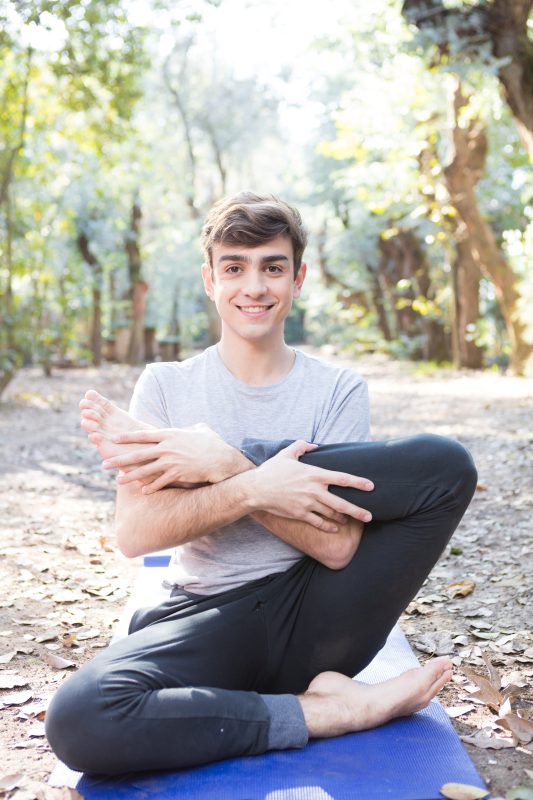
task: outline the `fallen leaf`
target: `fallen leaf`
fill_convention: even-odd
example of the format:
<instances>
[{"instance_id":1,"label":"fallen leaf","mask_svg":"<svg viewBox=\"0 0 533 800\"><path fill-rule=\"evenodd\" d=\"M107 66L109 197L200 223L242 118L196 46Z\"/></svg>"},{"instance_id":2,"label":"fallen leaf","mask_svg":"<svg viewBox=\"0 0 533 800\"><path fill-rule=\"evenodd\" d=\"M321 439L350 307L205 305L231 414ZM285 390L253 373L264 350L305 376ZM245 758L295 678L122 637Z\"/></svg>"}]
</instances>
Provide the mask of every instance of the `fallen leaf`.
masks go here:
<instances>
[{"instance_id":1,"label":"fallen leaf","mask_svg":"<svg viewBox=\"0 0 533 800\"><path fill-rule=\"evenodd\" d=\"M27 736L31 738L41 738L45 736L45 725L41 722L35 722L26 732Z\"/></svg>"},{"instance_id":2,"label":"fallen leaf","mask_svg":"<svg viewBox=\"0 0 533 800\"><path fill-rule=\"evenodd\" d=\"M478 687L477 691L473 693L473 696L490 707L499 712L500 707L504 700L503 696L492 685L489 680L479 675L468 667L463 667L464 674Z\"/></svg>"},{"instance_id":3,"label":"fallen leaf","mask_svg":"<svg viewBox=\"0 0 533 800\"><path fill-rule=\"evenodd\" d=\"M465 597L471 594L475 588L475 582L470 579L464 579L450 583L447 587L447 594L453 599L457 597Z\"/></svg>"},{"instance_id":4,"label":"fallen leaf","mask_svg":"<svg viewBox=\"0 0 533 800\"><path fill-rule=\"evenodd\" d=\"M47 708L49 704L50 698L45 698L24 706L18 713L16 717L18 719L36 719L42 721L45 717Z\"/></svg>"},{"instance_id":5,"label":"fallen leaf","mask_svg":"<svg viewBox=\"0 0 533 800\"><path fill-rule=\"evenodd\" d=\"M84 599L84 596L81 592L77 591L76 592L69 589L64 589L57 592L53 595L51 599L55 602L60 603L72 603L80 601Z\"/></svg>"},{"instance_id":6,"label":"fallen leaf","mask_svg":"<svg viewBox=\"0 0 533 800\"><path fill-rule=\"evenodd\" d=\"M515 713L511 711L503 714L497 720L498 724L499 724L511 731L522 744L527 744L533 740L533 722L519 716Z\"/></svg>"},{"instance_id":7,"label":"fallen leaf","mask_svg":"<svg viewBox=\"0 0 533 800\"><path fill-rule=\"evenodd\" d=\"M463 612L463 616L468 618L473 617L477 617L481 616L483 617L492 616L493 612L489 609L482 607L468 611Z\"/></svg>"},{"instance_id":8,"label":"fallen leaf","mask_svg":"<svg viewBox=\"0 0 533 800\"><path fill-rule=\"evenodd\" d=\"M0 689L9 689L19 687L28 686L28 680L19 675L6 673L2 673L0 676Z\"/></svg>"},{"instance_id":9,"label":"fallen leaf","mask_svg":"<svg viewBox=\"0 0 533 800\"><path fill-rule=\"evenodd\" d=\"M70 661L61 657L50 652L42 652L42 660L50 666L56 669L65 669L76 666L75 662Z\"/></svg>"},{"instance_id":10,"label":"fallen leaf","mask_svg":"<svg viewBox=\"0 0 533 800\"><path fill-rule=\"evenodd\" d=\"M1 702L5 707L13 705L21 705L25 703L33 697L32 691L26 690L27 691L17 692L2 696Z\"/></svg>"},{"instance_id":11,"label":"fallen leaf","mask_svg":"<svg viewBox=\"0 0 533 800\"><path fill-rule=\"evenodd\" d=\"M476 491L479 492L484 492L488 491L488 487L484 484L480 483L478 483L476 487Z\"/></svg>"},{"instance_id":12,"label":"fallen leaf","mask_svg":"<svg viewBox=\"0 0 533 800\"><path fill-rule=\"evenodd\" d=\"M456 718L465 714L468 713L476 707L472 704L464 704L466 705L454 706L446 707L445 710L449 717Z\"/></svg>"},{"instance_id":13,"label":"fallen leaf","mask_svg":"<svg viewBox=\"0 0 533 800\"><path fill-rule=\"evenodd\" d=\"M20 783L24 778L24 774L9 774L11 775L0 776L0 792L6 792L18 787Z\"/></svg>"},{"instance_id":14,"label":"fallen leaf","mask_svg":"<svg viewBox=\"0 0 533 800\"><path fill-rule=\"evenodd\" d=\"M45 631L45 632L35 637L35 641L39 643L49 642L55 640L58 635L58 631Z\"/></svg>"},{"instance_id":15,"label":"fallen leaf","mask_svg":"<svg viewBox=\"0 0 533 800\"><path fill-rule=\"evenodd\" d=\"M496 691L500 690L502 684L502 680L500 675L497 669L493 665L487 653L483 653L482 657L485 664L489 673L490 682L493 687Z\"/></svg>"},{"instance_id":16,"label":"fallen leaf","mask_svg":"<svg viewBox=\"0 0 533 800\"><path fill-rule=\"evenodd\" d=\"M449 800L479 800L489 795L488 791L472 785L457 783L446 783L440 789L440 793Z\"/></svg>"},{"instance_id":17,"label":"fallen leaf","mask_svg":"<svg viewBox=\"0 0 533 800\"><path fill-rule=\"evenodd\" d=\"M512 740L500 737L490 737L480 732L478 734L471 736L460 736L461 740L465 742L473 745L479 748L488 749L501 749L513 747L515 746Z\"/></svg>"},{"instance_id":18,"label":"fallen leaf","mask_svg":"<svg viewBox=\"0 0 533 800\"><path fill-rule=\"evenodd\" d=\"M533 800L533 788L530 786L518 786L514 787L506 793L506 800Z\"/></svg>"},{"instance_id":19,"label":"fallen leaf","mask_svg":"<svg viewBox=\"0 0 533 800\"><path fill-rule=\"evenodd\" d=\"M414 646L420 651L432 655L438 656L451 654L454 650L454 645L450 631L437 631L431 634L421 634L414 642Z\"/></svg>"},{"instance_id":20,"label":"fallen leaf","mask_svg":"<svg viewBox=\"0 0 533 800\"><path fill-rule=\"evenodd\" d=\"M0 664L6 664L10 662L16 655L17 651L13 651L0 656Z\"/></svg>"},{"instance_id":21,"label":"fallen leaf","mask_svg":"<svg viewBox=\"0 0 533 800\"><path fill-rule=\"evenodd\" d=\"M96 629L82 629L77 631L75 636L79 641L100 637L100 631Z\"/></svg>"}]
</instances>

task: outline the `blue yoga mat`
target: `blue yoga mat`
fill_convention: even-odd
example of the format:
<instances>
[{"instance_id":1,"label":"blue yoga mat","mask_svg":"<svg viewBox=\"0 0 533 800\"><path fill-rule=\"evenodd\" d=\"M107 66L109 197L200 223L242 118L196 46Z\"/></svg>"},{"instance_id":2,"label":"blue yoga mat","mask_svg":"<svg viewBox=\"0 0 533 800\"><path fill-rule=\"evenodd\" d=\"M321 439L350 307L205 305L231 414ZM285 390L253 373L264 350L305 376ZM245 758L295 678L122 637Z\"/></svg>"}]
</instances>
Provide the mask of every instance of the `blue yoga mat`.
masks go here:
<instances>
[{"instance_id":1,"label":"blue yoga mat","mask_svg":"<svg viewBox=\"0 0 533 800\"><path fill-rule=\"evenodd\" d=\"M76 774L59 764L51 778L52 784L75 786L86 800L207 800L387 800L443 800L439 790L444 783L457 782L486 788L439 702L432 701L428 708L410 717L397 720L379 728L326 740L314 740L303 750L271 752L261 756L236 758L186 770L151 773L138 773L115 777ZM419 664L403 634L396 626L382 651L356 679L375 684ZM164 562L147 559L135 595L128 605L130 609L146 602L158 589Z\"/></svg>"}]
</instances>

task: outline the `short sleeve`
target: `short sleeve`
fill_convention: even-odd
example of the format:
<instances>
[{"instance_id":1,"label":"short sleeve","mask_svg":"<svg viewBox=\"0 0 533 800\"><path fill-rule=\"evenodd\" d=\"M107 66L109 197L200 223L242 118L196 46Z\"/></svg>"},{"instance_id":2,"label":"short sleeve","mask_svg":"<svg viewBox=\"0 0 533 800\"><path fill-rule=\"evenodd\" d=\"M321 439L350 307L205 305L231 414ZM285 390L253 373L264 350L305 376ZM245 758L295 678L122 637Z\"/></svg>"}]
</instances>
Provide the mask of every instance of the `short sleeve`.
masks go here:
<instances>
[{"instance_id":1,"label":"short sleeve","mask_svg":"<svg viewBox=\"0 0 533 800\"><path fill-rule=\"evenodd\" d=\"M335 388L327 413L321 420L317 429L314 441L319 444L345 443L355 441L369 441L371 437L369 401L367 384L360 376L350 370L343 369Z\"/></svg>"},{"instance_id":2,"label":"short sleeve","mask_svg":"<svg viewBox=\"0 0 533 800\"><path fill-rule=\"evenodd\" d=\"M129 411L132 416L139 421L153 425L159 428L164 427L171 427L166 408L165 400L162 388L156 376L151 369L147 366L140 376L134 388L130 404Z\"/></svg>"}]
</instances>

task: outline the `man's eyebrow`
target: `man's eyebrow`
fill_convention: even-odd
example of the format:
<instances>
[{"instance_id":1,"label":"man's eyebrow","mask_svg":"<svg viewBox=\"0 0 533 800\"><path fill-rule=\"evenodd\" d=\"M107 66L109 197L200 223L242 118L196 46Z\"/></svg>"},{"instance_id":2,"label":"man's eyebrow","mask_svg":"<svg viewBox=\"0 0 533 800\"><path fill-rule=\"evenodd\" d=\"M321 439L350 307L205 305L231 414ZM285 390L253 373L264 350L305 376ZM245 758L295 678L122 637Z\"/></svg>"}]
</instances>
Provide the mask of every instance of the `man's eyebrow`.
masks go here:
<instances>
[{"instance_id":1,"label":"man's eyebrow","mask_svg":"<svg viewBox=\"0 0 533 800\"><path fill-rule=\"evenodd\" d=\"M222 255L218 260L219 263L229 261L237 261L248 262L252 260L248 255L238 254L228 254L226 255Z\"/></svg>"},{"instance_id":2,"label":"man's eyebrow","mask_svg":"<svg viewBox=\"0 0 533 800\"><path fill-rule=\"evenodd\" d=\"M219 263L230 261L245 262L251 262L251 257L247 255L241 254L227 254L221 256L218 260ZM264 256L261 260L262 263L270 263L280 261L282 260L288 262L289 260L287 256L283 254L276 254Z\"/></svg>"}]
</instances>

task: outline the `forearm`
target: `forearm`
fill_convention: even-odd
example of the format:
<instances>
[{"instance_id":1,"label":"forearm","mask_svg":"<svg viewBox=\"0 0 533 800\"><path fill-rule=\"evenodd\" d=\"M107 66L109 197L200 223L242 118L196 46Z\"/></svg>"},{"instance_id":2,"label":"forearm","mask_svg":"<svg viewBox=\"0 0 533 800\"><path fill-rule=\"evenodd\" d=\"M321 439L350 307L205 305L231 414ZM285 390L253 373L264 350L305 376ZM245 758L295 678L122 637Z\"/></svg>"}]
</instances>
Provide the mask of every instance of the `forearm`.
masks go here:
<instances>
[{"instance_id":1,"label":"forearm","mask_svg":"<svg viewBox=\"0 0 533 800\"><path fill-rule=\"evenodd\" d=\"M252 514L253 518L274 534L287 543L331 569L340 569L346 566L352 559L359 545L364 527L363 523L352 519L341 525L336 533L326 533L307 523L280 517L265 511L260 511Z\"/></svg>"},{"instance_id":2,"label":"forearm","mask_svg":"<svg viewBox=\"0 0 533 800\"><path fill-rule=\"evenodd\" d=\"M243 517L251 511L250 496L245 483L240 478L240 474L254 467L245 460L241 465L241 472L234 477L220 483L205 486L195 489L181 489L175 488L163 489L153 494L146 495L142 493L142 484L138 482L118 487L116 506L116 531L118 547L128 558L180 545L210 533Z\"/></svg>"}]
</instances>

